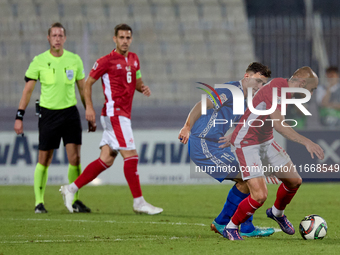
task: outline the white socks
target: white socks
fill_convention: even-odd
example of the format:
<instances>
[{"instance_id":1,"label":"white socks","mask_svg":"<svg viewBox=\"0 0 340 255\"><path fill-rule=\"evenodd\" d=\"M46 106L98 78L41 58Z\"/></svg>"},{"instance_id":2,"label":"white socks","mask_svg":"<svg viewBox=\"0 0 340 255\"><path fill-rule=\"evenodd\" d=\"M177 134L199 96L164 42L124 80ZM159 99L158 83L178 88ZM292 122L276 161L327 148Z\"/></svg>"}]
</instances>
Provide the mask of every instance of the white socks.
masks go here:
<instances>
[{"instance_id":1,"label":"white socks","mask_svg":"<svg viewBox=\"0 0 340 255\"><path fill-rule=\"evenodd\" d=\"M225 228L228 229L238 229L238 225L235 225L232 221L231 219L228 224L227 224Z\"/></svg>"},{"instance_id":2,"label":"white socks","mask_svg":"<svg viewBox=\"0 0 340 255\"><path fill-rule=\"evenodd\" d=\"M67 184L68 191L74 194L80 189L75 185L74 181L73 183L72 183L68 185Z\"/></svg>"},{"instance_id":3,"label":"white socks","mask_svg":"<svg viewBox=\"0 0 340 255\"><path fill-rule=\"evenodd\" d=\"M284 214L284 210L278 210L273 204L272 208L272 212L275 217L282 217Z\"/></svg>"},{"instance_id":4,"label":"white socks","mask_svg":"<svg viewBox=\"0 0 340 255\"><path fill-rule=\"evenodd\" d=\"M146 203L146 202L143 196L136 198L133 199L133 206L136 207L144 203Z\"/></svg>"}]
</instances>

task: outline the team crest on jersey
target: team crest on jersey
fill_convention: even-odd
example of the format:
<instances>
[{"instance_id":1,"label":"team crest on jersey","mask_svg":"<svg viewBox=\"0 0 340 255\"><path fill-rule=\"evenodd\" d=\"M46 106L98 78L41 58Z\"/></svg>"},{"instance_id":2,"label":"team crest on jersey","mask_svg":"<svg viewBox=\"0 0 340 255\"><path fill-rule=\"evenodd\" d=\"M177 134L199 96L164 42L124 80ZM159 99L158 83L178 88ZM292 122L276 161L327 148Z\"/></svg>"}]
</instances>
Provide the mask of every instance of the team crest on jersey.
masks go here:
<instances>
[{"instance_id":1,"label":"team crest on jersey","mask_svg":"<svg viewBox=\"0 0 340 255\"><path fill-rule=\"evenodd\" d=\"M220 96L222 103L226 102L228 99L224 93L223 92Z\"/></svg>"},{"instance_id":2,"label":"team crest on jersey","mask_svg":"<svg viewBox=\"0 0 340 255\"><path fill-rule=\"evenodd\" d=\"M135 68L139 67L138 66L138 63L135 59L134 64Z\"/></svg>"},{"instance_id":3,"label":"team crest on jersey","mask_svg":"<svg viewBox=\"0 0 340 255\"><path fill-rule=\"evenodd\" d=\"M98 64L99 63L95 62L92 69L95 70L97 69L98 65Z\"/></svg>"},{"instance_id":4,"label":"team crest on jersey","mask_svg":"<svg viewBox=\"0 0 340 255\"><path fill-rule=\"evenodd\" d=\"M124 67L126 68L126 71L129 71L127 72L131 71L131 67L129 66Z\"/></svg>"},{"instance_id":5,"label":"team crest on jersey","mask_svg":"<svg viewBox=\"0 0 340 255\"><path fill-rule=\"evenodd\" d=\"M117 70L119 69L123 69L122 68L121 64L117 64L116 66Z\"/></svg>"},{"instance_id":6,"label":"team crest on jersey","mask_svg":"<svg viewBox=\"0 0 340 255\"><path fill-rule=\"evenodd\" d=\"M74 76L74 71L72 70L66 70L66 75L68 79L68 80L72 80Z\"/></svg>"}]
</instances>

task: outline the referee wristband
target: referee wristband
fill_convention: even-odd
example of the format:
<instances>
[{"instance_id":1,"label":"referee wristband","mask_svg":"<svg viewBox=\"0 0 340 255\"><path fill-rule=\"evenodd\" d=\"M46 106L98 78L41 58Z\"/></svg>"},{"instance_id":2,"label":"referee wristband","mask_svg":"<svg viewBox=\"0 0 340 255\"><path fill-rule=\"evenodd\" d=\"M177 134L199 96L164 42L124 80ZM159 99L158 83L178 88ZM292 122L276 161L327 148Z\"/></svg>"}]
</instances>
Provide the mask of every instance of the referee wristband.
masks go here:
<instances>
[{"instance_id":1,"label":"referee wristband","mask_svg":"<svg viewBox=\"0 0 340 255\"><path fill-rule=\"evenodd\" d=\"M15 119L23 120L23 117L25 113L25 110L18 109L16 114L16 118Z\"/></svg>"}]
</instances>

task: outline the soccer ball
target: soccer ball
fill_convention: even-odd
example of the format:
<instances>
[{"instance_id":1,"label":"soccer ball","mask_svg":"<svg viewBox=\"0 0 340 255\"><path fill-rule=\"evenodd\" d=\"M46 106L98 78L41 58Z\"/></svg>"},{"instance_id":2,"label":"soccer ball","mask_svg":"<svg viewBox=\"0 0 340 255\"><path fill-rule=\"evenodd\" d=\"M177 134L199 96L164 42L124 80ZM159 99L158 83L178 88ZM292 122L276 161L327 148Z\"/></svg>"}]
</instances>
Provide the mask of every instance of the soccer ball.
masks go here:
<instances>
[{"instance_id":1,"label":"soccer ball","mask_svg":"<svg viewBox=\"0 0 340 255\"><path fill-rule=\"evenodd\" d=\"M299 231L301 235L305 240L316 239L321 239L325 237L327 232L327 224L325 220L321 217L317 215L313 214L305 217L304 218L301 222L299 226Z\"/></svg>"}]
</instances>

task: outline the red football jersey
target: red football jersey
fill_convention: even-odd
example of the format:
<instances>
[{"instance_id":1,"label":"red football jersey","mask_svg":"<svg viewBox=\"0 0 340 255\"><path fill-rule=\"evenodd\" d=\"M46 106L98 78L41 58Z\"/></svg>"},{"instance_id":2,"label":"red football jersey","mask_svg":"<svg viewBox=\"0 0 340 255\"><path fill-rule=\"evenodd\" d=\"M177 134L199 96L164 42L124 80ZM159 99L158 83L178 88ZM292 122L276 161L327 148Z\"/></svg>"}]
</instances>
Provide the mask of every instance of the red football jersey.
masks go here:
<instances>
[{"instance_id":1,"label":"red football jersey","mask_svg":"<svg viewBox=\"0 0 340 255\"><path fill-rule=\"evenodd\" d=\"M141 69L137 54L129 52L127 58L113 50L112 52L98 59L95 63L89 75L95 79L102 78L102 84L105 100L101 115L104 116L124 116L130 119L131 115L132 102L136 86L136 72Z\"/></svg>"},{"instance_id":2,"label":"red football jersey","mask_svg":"<svg viewBox=\"0 0 340 255\"><path fill-rule=\"evenodd\" d=\"M257 115L250 112L248 107L245 113L241 118L239 122L241 122L236 127L232 135L231 142L235 147L239 148L262 143L272 139L273 137L273 121L265 121L270 119L270 115ZM260 89L256 94L252 100L254 108L258 110L269 110L272 106L273 88L277 87L277 92L278 100L277 109L281 111L281 104L280 100L281 96L281 88L288 87L288 80L281 78L275 78L267 84ZM253 127L249 126L248 121L253 126L260 126L262 122L253 120L262 120L264 123L262 127ZM291 99L291 93L287 93L286 97Z\"/></svg>"}]
</instances>

